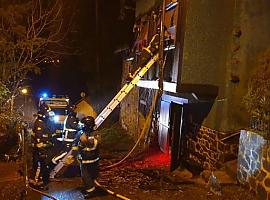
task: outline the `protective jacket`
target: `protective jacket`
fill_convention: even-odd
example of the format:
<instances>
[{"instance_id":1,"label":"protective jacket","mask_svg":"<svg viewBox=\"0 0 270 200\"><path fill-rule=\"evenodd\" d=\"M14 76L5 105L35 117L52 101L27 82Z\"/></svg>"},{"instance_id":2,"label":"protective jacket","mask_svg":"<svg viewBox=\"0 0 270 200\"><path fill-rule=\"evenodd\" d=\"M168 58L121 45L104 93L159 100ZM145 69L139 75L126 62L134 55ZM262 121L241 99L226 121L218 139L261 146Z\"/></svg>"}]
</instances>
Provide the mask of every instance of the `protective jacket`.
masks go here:
<instances>
[{"instance_id":1,"label":"protective jacket","mask_svg":"<svg viewBox=\"0 0 270 200\"><path fill-rule=\"evenodd\" d=\"M52 131L50 127L44 118L44 120L43 120L39 118L34 122L33 130L33 134L32 136L33 140L33 144L35 148L36 147L41 150L44 150L52 146Z\"/></svg>"},{"instance_id":2,"label":"protective jacket","mask_svg":"<svg viewBox=\"0 0 270 200\"><path fill-rule=\"evenodd\" d=\"M72 113L68 115L65 120L64 125L64 141L69 142L74 142L75 139L78 131L81 129L79 123L79 121L73 113Z\"/></svg>"},{"instance_id":3,"label":"protective jacket","mask_svg":"<svg viewBox=\"0 0 270 200\"><path fill-rule=\"evenodd\" d=\"M32 138L33 142L33 160L32 177L35 177L37 170L39 164L40 166L40 171L42 176L43 184L46 185L49 183L49 174L48 165L50 161L49 153L49 149L53 146L52 141L52 133L48 125L47 124L47 120L49 119L38 117L34 123L33 130Z\"/></svg>"},{"instance_id":4,"label":"protective jacket","mask_svg":"<svg viewBox=\"0 0 270 200\"><path fill-rule=\"evenodd\" d=\"M86 132L87 131L81 131L81 134L78 135L72 147L73 152L73 156L78 155L78 157L81 163L84 164L91 164L96 162L99 161L99 143L95 136L92 135L90 131Z\"/></svg>"},{"instance_id":5,"label":"protective jacket","mask_svg":"<svg viewBox=\"0 0 270 200\"><path fill-rule=\"evenodd\" d=\"M89 130L85 131L81 131L81 133L76 139L74 144L73 145L72 150L73 156L78 155L79 161L80 159L80 164L82 179L84 184L85 190L88 193L95 191L95 186L94 182L97 177L98 177L99 171L99 143L97 138L92 134L93 130Z\"/></svg>"},{"instance_id":6,"label":"protective jacket","mask_svg":"<svg viewBox=\"0 0 270 200\"><path fill-rule=\"evenodd\" d=\"M130 82L147 63L158 51L159 47L159 35L157 34L155 35L154 35L149 43L149 45L145 48L143 48L137 64L138 67L135 72L130 72L128 76L127 81Z\"/></svg>"}]
</instances>

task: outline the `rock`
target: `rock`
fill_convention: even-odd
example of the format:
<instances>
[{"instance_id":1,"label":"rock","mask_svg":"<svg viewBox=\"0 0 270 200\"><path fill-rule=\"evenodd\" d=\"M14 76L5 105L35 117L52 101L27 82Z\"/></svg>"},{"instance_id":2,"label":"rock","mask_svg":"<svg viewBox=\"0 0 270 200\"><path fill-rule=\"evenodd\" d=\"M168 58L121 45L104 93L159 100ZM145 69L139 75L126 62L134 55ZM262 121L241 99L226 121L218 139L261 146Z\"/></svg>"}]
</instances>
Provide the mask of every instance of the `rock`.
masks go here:
<instances>
[{"instance_id":1,"label":"rock","mask_svg":"<svg viewBox=\"0 0 270 200\"><path fill-rule=\"evenodd\" d=\"M206 183L208 181L210 176L211 176L211 171L209 170L203 170L205 171L201 172L201 174L200 174L203 180L204 179Z\"/></svg>"},{"instance_id":2,"label":"rock","mask_svg":"<svg viewBox=\"0 0 270 200\"><path fill-rule=\"evenodd\" d=\"M210 178L209 176L208 186L210 189L210 190L212 193L220 196L221 194L221 187L219 179L215 176L213 172L212 171Z\"/></svg>"},{"instance_id":3,"label":"rock","mask_svg":"<svg viewBox=\"0 0 270 200\"><path fill-rule=\"evenodd\" d=\"M183 179L191 179L193 178L193 174L189 171L187 169L183 169L181 170L176 170L171 174L175 177L177 177Z\"/></svg>"},{"instance_id":4,"label":"rock","mask_svg":"<svg viewBox=\"0 0 270 200\"><path fill-rule=\"evenodd\" d=\"M219 180L220 184L237 184L237 180L236 179L231 177L226 171L220 170L218 170L213 172L216 178ZM201 174L201 178L207 182L209 179L211 175L211 171L209 170L204 170Z\"/></svg>"},{"instance_id":5,"label":"rock","mask_svg":"<svg viewBox=\"0 0 270 200\"><path fill-rule=\"evenodd\" d=\"M217 178L220 182L222 184L237 184L237 183L236 179L235 179L230 176L224 171L215 171L214 173Z\"/></svg>"}]
</instances>

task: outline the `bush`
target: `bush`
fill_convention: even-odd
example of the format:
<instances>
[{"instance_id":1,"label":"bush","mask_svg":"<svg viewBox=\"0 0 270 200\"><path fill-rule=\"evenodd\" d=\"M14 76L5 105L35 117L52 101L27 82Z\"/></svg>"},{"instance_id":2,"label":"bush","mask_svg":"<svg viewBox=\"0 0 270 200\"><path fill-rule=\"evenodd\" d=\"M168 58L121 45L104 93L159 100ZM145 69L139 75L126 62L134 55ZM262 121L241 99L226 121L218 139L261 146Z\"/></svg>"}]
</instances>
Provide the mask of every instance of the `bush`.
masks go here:
<instances>
[{"instance_id":1,"label":"bush","mask_svg":"<svg viewBox=\"0 0 270 200\"><path fill-rule=\"evenodd\" d=\"M107 150L108 151L125 151L130 149L134 144L134 142L131 136L127 134L125 130L122 129L118 123L117 123L112 126L107 128L102 129L99 131L101 135L101 144L102 148Z\"/></svg>"},{"instance_id":2,"label":"bush","mask_svg":"<svg viewBox=\"0 0 270 200\"><path fill-rule=\"evenodd\" d=\"M265 130L269 131L270 127L267 126L269 126L270 114L270 49L267 49L266 51L259 55L256 70L252 77L250 79L248 87L248 91L246 95L244 97L244 102L245 106L253 119L256 119L256 121L260 121L260 130Z\"/></svg>"}]
</instances>

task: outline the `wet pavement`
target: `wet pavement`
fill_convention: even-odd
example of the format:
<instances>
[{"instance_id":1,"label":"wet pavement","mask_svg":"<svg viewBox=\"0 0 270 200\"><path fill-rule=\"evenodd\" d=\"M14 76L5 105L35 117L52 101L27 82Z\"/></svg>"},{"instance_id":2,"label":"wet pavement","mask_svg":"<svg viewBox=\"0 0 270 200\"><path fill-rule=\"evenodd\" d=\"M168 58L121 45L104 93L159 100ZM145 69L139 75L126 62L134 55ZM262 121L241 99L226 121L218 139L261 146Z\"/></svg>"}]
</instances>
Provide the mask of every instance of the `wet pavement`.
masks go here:
<instances>
[{"instance_id":1,"label":"wet pavement","mask_svg":"<svg viewBox=\"0 0 270 200\"><path fill-rule=\"evenodd\" d=\"M209 192L209 188L206 187L206 184L196 184L185 182L169 182L165 179L161 179L157 171L154 173L150 173L151 170L145 171L129 168L115 168L115 169L102 172L98 181L109 189L122 195L130 199L141 200L177 200L181 199L186 200L203 200L207 199L212 200L257 200L253 193L249 192L247 188L242 187L238 185L226 185L222 186L222 195L219 196ZM72 200L76 199L80 200L84 199L80 191L81 183L80 177L75 177L73 178L63 178L52 181L49 185L48 193L59 200ZM21 194L23 191L23 183L22 179L17 180L0 182L0 200L18 200L22 199ZM28 191L27 200L47 200L50 199L32 191ZM92 198L94 200L105 199L103 200L119 199L109 194L109 195Z\"/></svg>"},{"instance_id":2,"label":"wet pavement","mask_svg":"<svg viewBox=\"0 0 270 200\"><path fill-rule=\"evenodd\" d=\"M44 192L46 192L50 194L50 195L59 200L72 200L74 199L79 200L83 200L84 198L82 193L80 192L81 188L81 179L76 177L77 178L67 179L59 179L54 181L49 184L49 190ZM50 198L41 195L36 192L32 191L29 191L29 194L27 199L32 200L40 200L38 199L45 200L50 200ZM112 196L108 194L109 195L92 198L90 199L96 200L100 199L109 200L114 199L116 198Z\"/></svg>"},{"instance_id":3,"label":"wet pavement","mask_svg":"<svg viewBox=\"0 0 270 200\"><path fill-rule=\"evenodd\" d=\"M187 180L183 180L183 176L171 177L172 175L168 169L168 162L169 157L156 151L149 151L147 155L142 157L130 160L117 167L109 169L105 167L117 162L123 155L112 156L116 153L109 152L109 158L103 155L100 164L101 170L98 182L105 187L132 200L218 200L257 200L256 196L246 188L236 184L232 184L222 185L222 192L220 196L213 194L207 186L207 183L203 180L199 183L194 180L199 177L191 177ZM0 163L0 200L19 200L23 199L24 189L24 185L23 178L19 172L22 165L17 162ZM53 179L49 185L48 193L55 198L59 200L83 200L84 198L80 191L82 185L80 176L78 177L79 173L78 166L67 171L61 178ZM28 189L27 200L48 200L49 198ZM105 200L120 199L109 194L96 197L90 199L97 200L103 199Z\"/></svg>"}]
</instances>

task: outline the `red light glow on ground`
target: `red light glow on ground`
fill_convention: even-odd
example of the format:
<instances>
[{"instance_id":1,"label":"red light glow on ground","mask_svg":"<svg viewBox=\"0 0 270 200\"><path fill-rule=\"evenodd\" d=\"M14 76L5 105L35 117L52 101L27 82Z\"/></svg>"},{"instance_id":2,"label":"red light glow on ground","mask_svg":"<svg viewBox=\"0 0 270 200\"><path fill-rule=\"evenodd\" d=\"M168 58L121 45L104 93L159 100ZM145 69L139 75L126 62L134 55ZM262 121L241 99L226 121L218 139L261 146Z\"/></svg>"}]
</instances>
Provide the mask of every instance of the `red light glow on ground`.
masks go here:
<instances>
[{"instance_id":1,"label":"red light glow on ground","mask_svg":"<svg viewBox=\"0 0 270 200\"><path fill-rule=\"evenodd\" d=\"M149 168L169 168L170 164L170 155L167 153L163 153L160 149L155 147L156 148L150 148L142 160L138 161L134 161L128 164L129 165L138 169Z\"/></svg>"}]
</instances>

